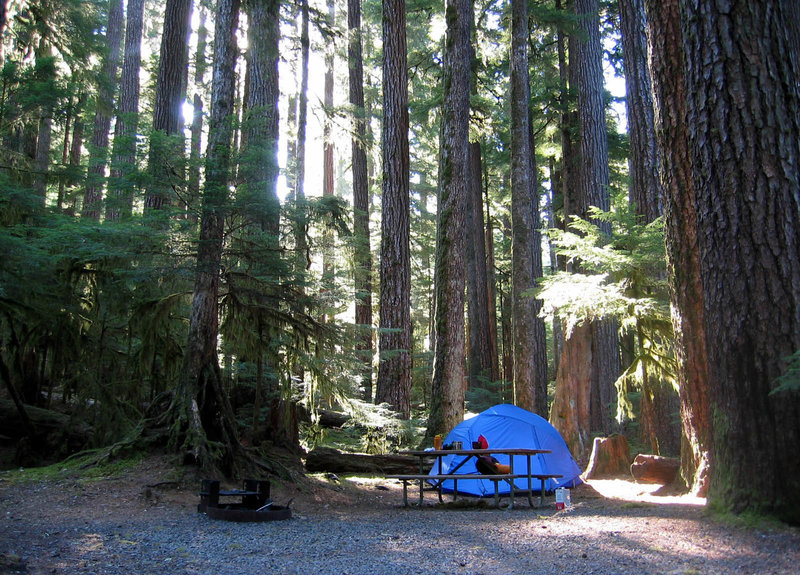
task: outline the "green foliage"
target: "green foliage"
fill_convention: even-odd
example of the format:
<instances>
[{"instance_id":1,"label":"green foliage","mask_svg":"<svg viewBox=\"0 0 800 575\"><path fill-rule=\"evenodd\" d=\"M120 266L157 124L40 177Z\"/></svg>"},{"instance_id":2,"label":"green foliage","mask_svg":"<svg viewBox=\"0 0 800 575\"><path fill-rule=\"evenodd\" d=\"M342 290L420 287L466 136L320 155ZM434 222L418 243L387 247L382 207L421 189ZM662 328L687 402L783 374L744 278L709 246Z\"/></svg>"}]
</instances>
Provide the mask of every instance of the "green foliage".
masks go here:
<instances>
[{"instance_id":1,"label":"green foliage","mask_svg":"<svg viewBox=\"0 0 800 575\"><path fill-rule=\"evenodd\" d=\"M796 392L800 391L800 350L785 359L787 365L786 372L776 380L777 387L770 392L771 395L783 392Z\"/></svg>"},{"instance_id":2,"label":"green foliage","mask_svg":"<svg viewBox=\"0 0 800 575\"><path fill-rule=\"evenodd\" d=\"M543 300L542 314L552 319L557 317L563 320L567 337L575 326L587 321L610 317L618 320L622 336L632 334L635 344L632 360L616 383L619 394L618 419L632 418L631 393L647 387L649 381L665 380L676 386L676 370L672 346L673 338L665 264L662 219L642 225L626 203L609 212L603 212L595 208L590 209L591 221L574 218L569 226L571 231L549 230L558 254L567 258L568 265L576 267L579 271L561 272L545 278L534 294ZM599 229L599 222L611 223L612 235L610 239Z\"/></svg>"}]
</instances>

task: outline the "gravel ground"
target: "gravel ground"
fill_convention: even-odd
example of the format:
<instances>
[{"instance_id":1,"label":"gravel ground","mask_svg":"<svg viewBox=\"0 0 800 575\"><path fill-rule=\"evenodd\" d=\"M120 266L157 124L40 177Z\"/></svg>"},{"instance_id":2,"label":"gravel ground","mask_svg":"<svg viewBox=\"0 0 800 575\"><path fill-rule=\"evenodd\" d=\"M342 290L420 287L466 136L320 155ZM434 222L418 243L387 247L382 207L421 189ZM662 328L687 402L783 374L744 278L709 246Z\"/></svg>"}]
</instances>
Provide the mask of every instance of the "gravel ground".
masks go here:
<instances>
[{"instance_id":1,"label":"gravel ground","mask_svg":"<svg viewBox=\"0 0 800 575\"><path fill-rule=\"evenodd\" d=\"M256 573L361 575L538 573L545 574L800 574L800 530L779 526L756 528L733 527L708 518L697 500L650 497L643 486L624 481L593 482L574 490L572 508L558 512L550 496L543 507L530 509L525 502L510 510L468 506L434 505L435 497L427 494L425 507L403 508L400 485L380 478L343 479L336 483L320 480L306 490L277 486L272 490L276 504L284 504L293 497L291 520L265 523L233 523L213 520L196 512L197 496L194 481L149 488L171 472L163 463L150 461L119 477L90 481L71 479L47 482L11 483L0 478L0 573L131 574L241 574Z\"/></svg>"}]
</instances>

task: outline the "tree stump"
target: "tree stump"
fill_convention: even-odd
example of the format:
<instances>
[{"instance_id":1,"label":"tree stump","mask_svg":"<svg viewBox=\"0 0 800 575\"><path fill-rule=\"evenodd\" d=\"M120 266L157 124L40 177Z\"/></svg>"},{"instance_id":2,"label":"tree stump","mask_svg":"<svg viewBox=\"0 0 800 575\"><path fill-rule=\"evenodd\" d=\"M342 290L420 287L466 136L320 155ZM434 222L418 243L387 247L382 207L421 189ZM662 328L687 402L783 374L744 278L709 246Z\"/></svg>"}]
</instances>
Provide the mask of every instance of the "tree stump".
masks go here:
<instances>
[{"instance_id":1,"label":"tree stump","mask_svg":"<svg viewBox=\"0 0 800 575\"><path fill-rule=\"evenodd\" d=\"M628 474L630 463L630 451L626 436L615 434L607 438L598 437L594 439L592 450L588 465L584 474L584 479L595 479L612 477Z\"/></svg>"},{"instance_id":2,"label":"tree stump","mask_svg":"<svg viewBox=\"0 0 800 575\"><path fill-rule=\"evenodd\" d=\"M654 455L638 454L630 467L630 471L637 482L667 485L672 483L676 477L680 466L680 460L676 458L671 458Z\"/></svg>"}]
</instances>

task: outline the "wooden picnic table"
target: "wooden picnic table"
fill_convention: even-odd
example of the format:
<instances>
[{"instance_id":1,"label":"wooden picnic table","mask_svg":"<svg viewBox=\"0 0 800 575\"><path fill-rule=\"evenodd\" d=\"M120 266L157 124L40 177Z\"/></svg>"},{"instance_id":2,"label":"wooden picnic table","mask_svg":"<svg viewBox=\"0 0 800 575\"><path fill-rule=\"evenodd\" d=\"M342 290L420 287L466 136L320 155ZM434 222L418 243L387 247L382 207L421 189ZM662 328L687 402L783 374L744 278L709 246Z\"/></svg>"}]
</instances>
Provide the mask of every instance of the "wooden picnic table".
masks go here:
<instances>
[{"instance_id":1,"label":"wooden picnic table","mask_svg":"<svg viewBox=\"0 0 800 575\"><path fill-rule=\"evenodd\" d=\"M458 491L457 484L459 480L478 479L493 481L494 487L495 505L499 508L499 481L506 481L510 486L510 503L509 508L513 508L515 491L526 493L530 507L534 506L532 496L534 479L540 480L540 506L544 501L546 479L555 479L563 476L552 474L532 474L531 457L552 452L550 450L517 448L494 448L487 449L412 450L399 452L400 454L417 457L419 462L419 474L409 474L387 475L387 478L394 478L403 482L403 491L404 505L408 507L407 490L409 482L419 482L419 500L421 505L423 501L423 492L426 482L430 482L432 488L438 492L439 502L443 502L442 489L445 481L453 479L453 497L457 499ZM497 474L458 474L458 470L471 459L483 455L508 455L510 472ZM442 459L449 455L461 456L464 458L446 473L442 472ZM525 456L527 464L525 473L517 473L514 468L514 456ZM431 458L436 458L436 473L425 473L425 466L429 464ZM527 479L527 490L516 489L514 479Z\"/></svg>"}]
</instances>

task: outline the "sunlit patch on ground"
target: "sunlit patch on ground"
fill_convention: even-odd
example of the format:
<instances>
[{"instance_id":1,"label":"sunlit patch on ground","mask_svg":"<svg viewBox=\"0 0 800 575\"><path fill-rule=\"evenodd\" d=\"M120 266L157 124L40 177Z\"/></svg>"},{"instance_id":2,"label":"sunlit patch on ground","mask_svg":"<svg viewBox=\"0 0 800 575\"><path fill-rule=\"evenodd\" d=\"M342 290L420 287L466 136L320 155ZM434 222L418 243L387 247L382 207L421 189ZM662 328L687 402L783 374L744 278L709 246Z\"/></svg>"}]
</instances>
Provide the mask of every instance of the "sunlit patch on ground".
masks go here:
<instances>
[{"instance_id":1,"label":"sunlit patch on ground","mask_svg":"<svg viewBox=\"0 0 800 575\"><path fill-rule=\"evenodd\" d=\"M684 495L669 495L661 496L652 494L662 486L658 484L641 484L619 479L609 480L599 480L593 479L586 483L605 498L636 502L643 502L655 504L673 504L704 506L707 499L688 494Z\"/></svg>"},{"instance_id":2,"label":"sunlit patch on ground","mask_svg":"<svg viewBox=\"0 0 800 575\"><path fill-rule=\"evenodd\" d=\"M104 546L102 538L99 534L88 533L83 535L79 544L79 550L84 553L96 551L102 549Z\"/></svg>"}]
</instances>

